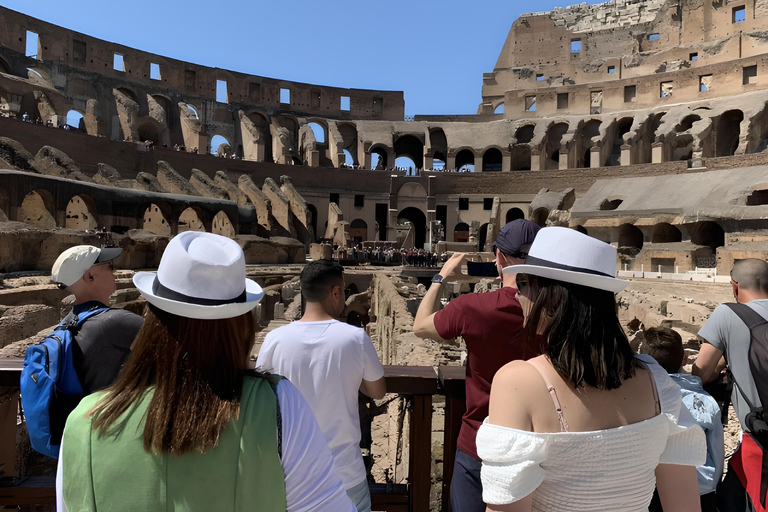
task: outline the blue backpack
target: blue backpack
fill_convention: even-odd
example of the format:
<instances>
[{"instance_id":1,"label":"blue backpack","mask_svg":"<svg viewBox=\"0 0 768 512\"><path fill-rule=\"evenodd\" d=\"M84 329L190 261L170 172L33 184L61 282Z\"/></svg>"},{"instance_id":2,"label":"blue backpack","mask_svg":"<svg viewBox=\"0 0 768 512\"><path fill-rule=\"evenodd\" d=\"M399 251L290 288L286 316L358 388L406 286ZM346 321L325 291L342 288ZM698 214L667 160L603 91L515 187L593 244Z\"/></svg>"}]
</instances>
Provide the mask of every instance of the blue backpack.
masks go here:
<instances>
[{"instance_id":1,"label":"blue backpack","mask_svg":"<svg viewBox=\"0 0 768 512\"><path fill-rule=\"evenodd\" d=\"M84 393L73 363L73 348L74 336L85 320L108 309L107 306L86 311L65 324L63 320L41 343L27 348L20 379L21 401L32 448L40 453L58 459L61 440L67 417L74 409L83 397Z\"/></svg>"}]
</instances>

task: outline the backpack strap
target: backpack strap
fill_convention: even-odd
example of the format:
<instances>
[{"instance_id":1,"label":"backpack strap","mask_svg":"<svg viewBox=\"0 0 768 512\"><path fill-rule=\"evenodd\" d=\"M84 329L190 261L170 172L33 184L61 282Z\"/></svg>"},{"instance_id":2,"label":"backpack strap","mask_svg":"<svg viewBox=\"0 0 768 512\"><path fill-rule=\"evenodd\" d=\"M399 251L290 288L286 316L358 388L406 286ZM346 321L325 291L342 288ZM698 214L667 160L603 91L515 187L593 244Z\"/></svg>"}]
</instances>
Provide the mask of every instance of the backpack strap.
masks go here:
<instances>
[{"instance_id":1,"label":"backpack strap","mask_svg":"<svg viewBox=\"0 0 768 512\"><path fill-rule=\"evenodd\" d=\"M72 331L73 334L77 332L85 321L90 318L110 309L108 306L95 306L94 306L78 315L73 315L73 318L65 324L61 323L59 327Z\"/></svg>"},{"instance_id":2,"label":"backpack strap","mask_svg":"<svg viewBox=\"0 0 768 512\"><path fill-rule=\"evenodd\" d=\"M750 332L750 345L751 343L752 332L755 327L768 322L768 321L751 308L745 304L737 303L725 303L742 321L748 328ZM729 368L727 373L729 380L735 384L739 391L741 396L747 403L751 411L755 411L755 406L753 405L736 379L734 374Z\"/></svg>"},{"instance_id":3,"label":"backpack strap","mask_svg":"<svg viewBox=\"0 0 768 512\"><path fill-rule=\"evenodd\" d=\"M286 377L274 374L268 374L266 378L275 394L277 406L276 409L277 441L278 451L278 456L282 461L282 418L279 400L277 392L277 387L280 381Z\"/></svg>"}]
</instances>

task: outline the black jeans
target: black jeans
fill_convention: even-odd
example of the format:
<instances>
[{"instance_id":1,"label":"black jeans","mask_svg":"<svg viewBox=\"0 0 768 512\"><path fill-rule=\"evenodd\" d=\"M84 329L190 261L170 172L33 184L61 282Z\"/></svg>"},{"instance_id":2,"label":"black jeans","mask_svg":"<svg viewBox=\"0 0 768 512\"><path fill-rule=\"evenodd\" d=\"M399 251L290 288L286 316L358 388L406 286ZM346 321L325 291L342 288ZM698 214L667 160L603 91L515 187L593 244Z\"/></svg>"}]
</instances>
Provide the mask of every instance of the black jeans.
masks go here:
<instances>
[{"instance_id":1,"label":"black jeans","mask_svg":"<svg viewBox=\"0 0 768 512\"><path fill-rule=\"evenodd\" d=\"M716 495L714 491L700 496L701 510L703 512L717 512L716 503ZM649 512L663 512L663 510L657 490L654 490L653 498L648 508Z\"/></svg>"},{"instance_id":2,"label":"black jeans","mask_svg":"<svg viewBox=\"0 0 768 512\"><path fill-rule=\"evenodd\" d=\"M733 470L730 467L723 481L718 485L717 492L717 508L718 512L748 512L754 510L751 501L739 479Z\"/></svg>"},{"instance_id":3,"label":"black jeans","mask_svg":"<svg viewBox=\"0 0 768 512\"><path fill-rule=\"evenodd\" d=\"M480 478L481 462L475 459L459 449L457 449L451 483L450 493L450 497L452 512L485 512L486 507L482 497L482 486Z\"/></svg>"}]
</instances>

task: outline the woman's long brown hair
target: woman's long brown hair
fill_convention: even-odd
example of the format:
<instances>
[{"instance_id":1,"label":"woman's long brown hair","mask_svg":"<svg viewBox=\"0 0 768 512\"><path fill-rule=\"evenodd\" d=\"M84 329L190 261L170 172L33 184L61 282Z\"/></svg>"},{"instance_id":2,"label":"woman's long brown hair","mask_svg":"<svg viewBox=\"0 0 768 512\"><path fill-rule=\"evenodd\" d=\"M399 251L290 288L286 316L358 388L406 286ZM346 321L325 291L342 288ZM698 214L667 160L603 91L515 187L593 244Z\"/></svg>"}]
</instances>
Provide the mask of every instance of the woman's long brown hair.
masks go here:
<instances>
[{"instance_id":1,"label":"woman's long brown hair","mask_svg":"<svg viewBox=\"0 0 768 512\"><path fill-rule=\"evenodd\" d=\"M221 432L231 420L237 417L244 373L255 332L253 317L250 312L234 318L215 320L190 319L170 314L148 305L144 323L133 345L132 350L115 384L90 413L94 416L93 427L99 435L106 435L124 413L140 400L149 387L155 387L146 415L143 437L145 450L150 453L164 453L179 455L194 451L204 452L216 445Z\"/></svg>"}]
</instances>

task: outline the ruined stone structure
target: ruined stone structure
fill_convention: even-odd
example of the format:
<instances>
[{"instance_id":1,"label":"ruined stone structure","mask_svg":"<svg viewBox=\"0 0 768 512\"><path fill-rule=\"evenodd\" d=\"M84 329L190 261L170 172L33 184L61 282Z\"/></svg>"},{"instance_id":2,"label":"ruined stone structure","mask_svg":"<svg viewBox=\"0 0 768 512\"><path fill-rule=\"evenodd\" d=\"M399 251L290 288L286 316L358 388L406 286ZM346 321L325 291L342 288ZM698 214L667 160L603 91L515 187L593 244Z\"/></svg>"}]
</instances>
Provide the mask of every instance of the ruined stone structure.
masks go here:
<instances>
[{"instance_id":1,"label":"ruined stone structure","mask_svg":"<svg viewBox=\"0 0 768 512\"><path fill-rule=\"evenodd\" d=\"M681 270L718 265L724 269L735 258L762 252L763 166L768 164L768 90L763 60L768 52L768 2L701 0L618 0L604 4L575 6L521 16L512 25L493 72L483 75L482 102L475 116L419 116L405 122L402 92L344 89L272 79L183 62L102 41L0 7L0 112L13 119L0 118L0 156L10 170L43 174L27 181L10 172L0 176L0 220L27 222L43 230L104 228L117 233L139 228L166 237L187 229L202 229L232 236L289 237L308 247L324 236L342 244L357 240L404 240L416 246L472 242L482 251L503 223L523 216L539 223L574 226L620 247L619 268L671 267ZM403 155L425 170L415 177L390 168ZM700 188L719 179L728 180L728 193ZM475 174L429 171L440 162L449 170L473 167ZM685 202L669 188L651 201L660 186L691 192ZM224 137L216 158L208 154L216 136ZM53 126L79 118L72 130L57 130ZM56 185L61 178L80 182L72 187ZM18 122L25 114L43 125ZM347 162L364 170L340 169Z\"/></svg>"}]
</instances>

